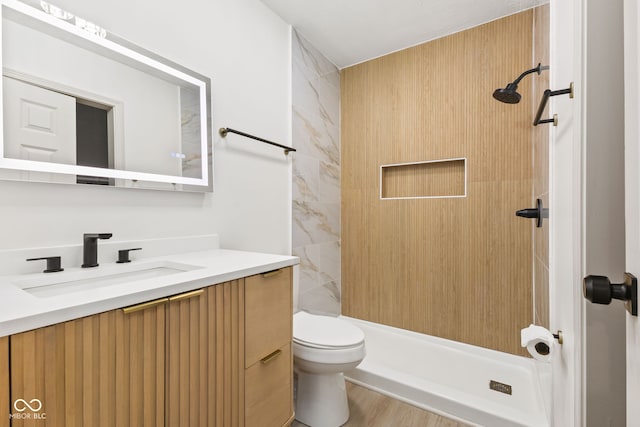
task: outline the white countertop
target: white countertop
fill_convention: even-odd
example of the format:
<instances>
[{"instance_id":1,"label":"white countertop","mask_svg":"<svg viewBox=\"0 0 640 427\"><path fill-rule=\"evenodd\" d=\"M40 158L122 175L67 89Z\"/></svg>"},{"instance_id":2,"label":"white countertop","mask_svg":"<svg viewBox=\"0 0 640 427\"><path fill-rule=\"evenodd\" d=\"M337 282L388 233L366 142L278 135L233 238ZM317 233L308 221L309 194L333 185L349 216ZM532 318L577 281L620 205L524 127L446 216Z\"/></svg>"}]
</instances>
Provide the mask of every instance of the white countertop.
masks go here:
<instances>
[{"instance_id":1,"label":"white countertop","mask_svg":"<svg viewBox=\"0 0 640 427\"><path fill-rule=\"evenodd\" d=\"M220 249L182 253L136 260L129 264L103 263L94 269L106 268L115 269L135 263L148 263L168 261L202 267L189 271L179 272L164 276L113 285L54 296L39 297L29 294L14 283L19 280L55 277L56 274L72 275L88 269L74 268L67 268L61 273L35 273L0 277L0 337L54 324L102 312L229 281L280 268L296 265L299 261L298 257Z\"/></svg>"}]
</instances>

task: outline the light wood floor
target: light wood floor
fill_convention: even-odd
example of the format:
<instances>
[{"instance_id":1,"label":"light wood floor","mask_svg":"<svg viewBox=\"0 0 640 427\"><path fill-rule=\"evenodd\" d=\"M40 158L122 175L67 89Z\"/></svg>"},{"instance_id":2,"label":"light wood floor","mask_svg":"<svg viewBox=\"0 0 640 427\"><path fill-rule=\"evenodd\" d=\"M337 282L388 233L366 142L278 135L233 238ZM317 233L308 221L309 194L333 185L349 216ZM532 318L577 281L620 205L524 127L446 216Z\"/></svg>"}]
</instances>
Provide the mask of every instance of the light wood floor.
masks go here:
<instances>
[{"instance_id":1,"label":"light wood floor","mask_svg":"<svg viewBox=\"0 0 640 427\"><path fill-rule=\"evenodd\" d=\"M347 392L350 409L350 420L343 426L352 427L463 427L467 425L415 407L405 403L351 383L347 381ZM306 425L295 420L291 427L303 427Z\"/></svg>"}]
</instances>

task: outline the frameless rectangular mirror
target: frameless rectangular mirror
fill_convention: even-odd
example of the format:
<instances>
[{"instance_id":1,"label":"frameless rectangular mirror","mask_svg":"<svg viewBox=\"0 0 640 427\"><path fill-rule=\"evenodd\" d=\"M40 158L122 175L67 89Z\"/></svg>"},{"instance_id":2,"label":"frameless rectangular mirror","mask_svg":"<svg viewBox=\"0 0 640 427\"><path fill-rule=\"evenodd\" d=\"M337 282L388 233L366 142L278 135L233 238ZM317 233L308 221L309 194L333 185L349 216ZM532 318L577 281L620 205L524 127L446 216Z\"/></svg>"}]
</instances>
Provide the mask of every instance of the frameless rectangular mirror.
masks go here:
<instances>
[{"instance_id":1,"label":"frameless rectangular mirror","mask_svg":"<svg viewBox=\"0 0 640 427\"><path fill-rule=\"evenodd\" d=\"M43 1L35 3L12 0L0 0L2 7L2 143L0 147L0 179L9 179L192 191L212 191L210 104L210 80L205 77L112 35L97 25Z\"/></svg>"}]
</instances>

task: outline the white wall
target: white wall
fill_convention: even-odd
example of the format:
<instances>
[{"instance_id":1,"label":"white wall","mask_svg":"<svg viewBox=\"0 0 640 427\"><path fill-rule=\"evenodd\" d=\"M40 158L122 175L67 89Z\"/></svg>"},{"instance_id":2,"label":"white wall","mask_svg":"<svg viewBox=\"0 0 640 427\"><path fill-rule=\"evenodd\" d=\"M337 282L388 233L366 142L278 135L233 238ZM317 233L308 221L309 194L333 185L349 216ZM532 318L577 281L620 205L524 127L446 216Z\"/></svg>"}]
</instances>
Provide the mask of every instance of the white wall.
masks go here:
<instances>
[{"instance_id":1,"label":"white wall","mask_svg":"<svg viewBox=\"0 0 640 427\"><path fill-rule=\"evenodd\" d=\"M586 11L586 64L585 87L587 98L586 106L585 173L585 274L607 275L612 282L622 283L625 269L625 214L624 191L624 99L623 4L623 0L588 0ZM585 345L586 427L624 427L626 410L625 394L626 376L625 310L622 302L614 300L610 305L585 304Z\"/></svg>"},{"instance_id":2,"label":"white wall","mask_svg":"<svg viewBox=\"0 0 640 427\"><path fill-rule=\"evenodd\" d=\"M225 140L214 134L214 194L197 194L50 184L0 182L0 249L80 243L83 232L112 232L117 240L219 233L222 247L290 254L291 245L291 164L280 150L229 135ZM212 78L213 128L232 127L288 144L290 138L290 77L291 71L289 26L257 0L185 0L178 2L141 0L133 2L126 0L57 0L57 5L99 25L134 43Z\"/></svg>"}]
</instances>

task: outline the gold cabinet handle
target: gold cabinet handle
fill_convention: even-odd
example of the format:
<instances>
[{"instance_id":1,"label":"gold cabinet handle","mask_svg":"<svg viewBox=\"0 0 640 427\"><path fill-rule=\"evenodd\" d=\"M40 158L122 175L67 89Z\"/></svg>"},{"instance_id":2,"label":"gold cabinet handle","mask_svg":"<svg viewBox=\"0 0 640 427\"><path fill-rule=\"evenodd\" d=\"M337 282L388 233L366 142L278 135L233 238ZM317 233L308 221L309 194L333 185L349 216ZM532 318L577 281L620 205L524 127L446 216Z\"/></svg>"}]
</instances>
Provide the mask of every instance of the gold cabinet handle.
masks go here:
<instances>
[{"instance_id":1,"label":"gold cabinet handle","mask_svg":"<svg viewBox=\"0 0 640 427\"><path fill-rule=\"evenodd\" d=\"M275 276L281 273L282 273L283 269L276 269L278 270L267 271L269 272L261 273L261 274L263 278L267 278Z\"/></svg>"},{"instance_id":2,"label":"gold cabinet handle","mask_svg":"<svg viewBox=\"0 0 640 427\"><path fill-rule=\"evenodd\" d=\"M262 364L266 364L270 362L279 356L282 352L282 350L280 349L278 349L266 356L260 360Z\"/></svg>"},{"instance_id":3,"label":"gold cabinet handle","mask_svg":"<svg viewBox=\"0 0 640 427\"><path fill-rule=\"evenodd\" d=\"M136 305L128 307L123 308L122 310L124 314L130 314L139 311L144 310L166 303L170 300L167 298L163 298L155 300Z\"/></svg>"},{"instance_id":4,"label":"gold cabinet handle","mask_svg":"<svg viewBox=\"0 0 640 427\"><path fill-rule=\"evenodd\" d=\"M197 290L181 294L173 296L169 298L169 301L172 302L183 300L199 296L203 294L204 293L204 289L201 289Z\"/></svg>"}]
</instances>

